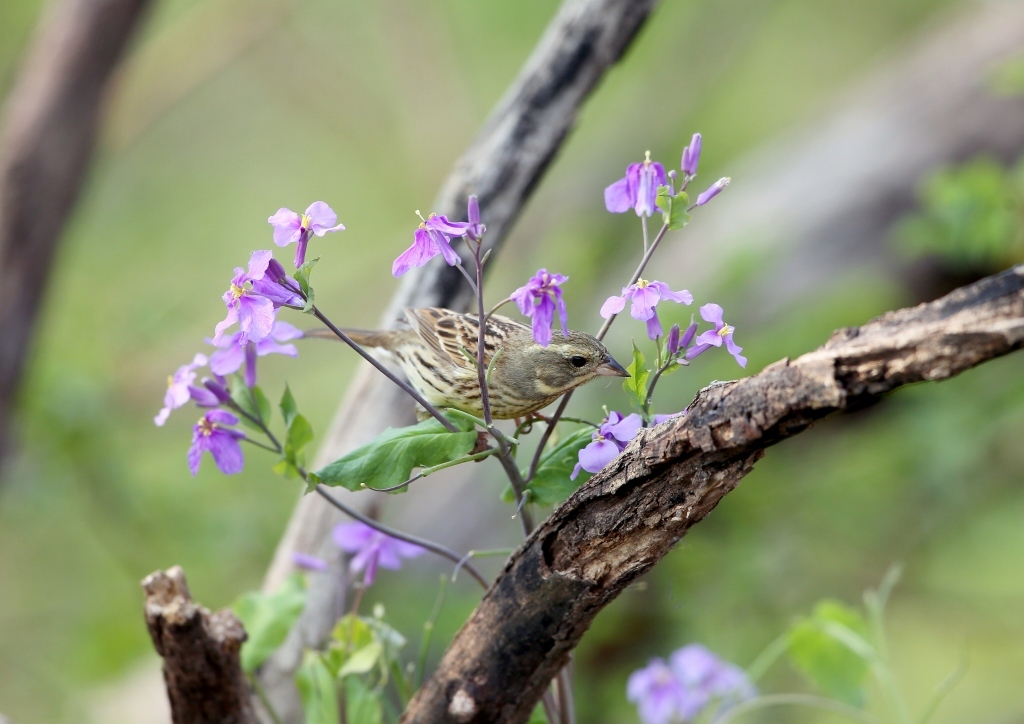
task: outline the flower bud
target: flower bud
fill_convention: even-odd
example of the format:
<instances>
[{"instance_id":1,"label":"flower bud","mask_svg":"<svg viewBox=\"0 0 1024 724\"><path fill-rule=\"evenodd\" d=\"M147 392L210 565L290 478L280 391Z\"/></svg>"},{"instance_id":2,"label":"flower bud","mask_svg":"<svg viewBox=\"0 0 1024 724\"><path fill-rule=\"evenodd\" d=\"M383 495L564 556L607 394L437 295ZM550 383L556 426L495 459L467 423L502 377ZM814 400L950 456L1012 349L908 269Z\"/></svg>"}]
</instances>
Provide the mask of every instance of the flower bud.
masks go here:
<instances>
[{"instance_id":1,"label":"flower bud","mask_svg":"<svg viewBox=\"0 0 1024 724\"><path fill-rule=\"evenodd\" d=\"M693 339L697 330L698 326L696 322L693 322L682 335L679 346L680 349L685 349L689 346Z\"/></svg>"},{"instance_id":2,"label":"flower bud","mask_svg":"<svg viewBox=\"0 0 1024 724\"><path fill-rule=\"evenodd\" d=\"M275 258L270 258L266 272L266 277L275 282L280 283L288 277L286 270Z\"/></svg>"},{"instance_id":3,"label":"flower bud","mask_svg":"<svg viewBox=\"0 0 1024 724\"><path fill-rule=\"evenodd\" d=\"M724 188L730 184L732 178L724 177L717 181L710 187L699 195L697 200L696 205L700 206L704 205L714 197L720 193Z\"/></svg>"},{"instance_id":4,"label":"flower bud","mask_svg":"<svg viewBox=\"0 0 1024 724\"><path fill-rule=\"evenodd\" d=\"M231 396L223 385L217 381L209 378L205 378L201 381L205 388L215 395L221 403L226 403L231 401Z\"/></svg>"},{"instance_id":5,"label":"flower bud","mask_svg":"<svg viewBox=\"0 0 1024 724\"><path fill-rule=\"evenodd\" d=\"M666 345L669 355L673 355L679 350L680 334L680 328L678 324L674 324L671 328L668 335Z\"/></svg>"},{"instance_id":6,"label":"flower bud","mask_svg":"<svg viewBox=\"0 0 1024 724\"><path fill-rule=\"evenodd\" d=\"M702 137L700 133L695 133L692 138L691 143L683 151L681 163L681 169L683 173L689 176L694 176L696 173L701 152Z\"/></svg>"}]
</instances>

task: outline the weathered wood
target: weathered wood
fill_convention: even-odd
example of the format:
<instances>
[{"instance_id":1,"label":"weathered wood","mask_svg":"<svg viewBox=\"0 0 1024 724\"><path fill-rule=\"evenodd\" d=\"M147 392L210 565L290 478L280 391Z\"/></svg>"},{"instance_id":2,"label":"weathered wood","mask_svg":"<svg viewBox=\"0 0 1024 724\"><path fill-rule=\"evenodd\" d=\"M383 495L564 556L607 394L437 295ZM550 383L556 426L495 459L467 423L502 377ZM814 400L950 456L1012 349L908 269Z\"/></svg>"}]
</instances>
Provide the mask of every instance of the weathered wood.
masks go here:
<instances>
[{"instance_id":1,"label":"weathered wood","mask_svg":"<svg viewBox=\"0 0 1024 724\"><path fill-rule=\"evenodd\" d=\"M158 571L146 577L141 583L146 594L145 613L147 626L157 652L164 660L163 672L174 724L253 724L257 721L252 707L250 690L240 666L239 650L247 637L241 623L231 611L226 609L212 613L192 600L182 569L176 566L165 572Z\"/></svg>"},{"instance_id":2,"label":"weathered wood","mask_svg":"<svg viewBox=\"0 0 1024 724\"><path fill-rule=\"evenodd\" d=\"M5 106L0 141L0 339L0 460L7 440L13 404L59 236L75 201L92 154L102 103L117 63L150 0L62 0L53 4L42 20Z\"/></svg>"},{"instance_id":3,"label":"weathered wood","mask_svg":"<svg viewBox=\"0 0 1024 724\"><path fill-rule=\"evenodd\" d=\"M1024 346L1024 264L956 291L934 302L888 313L860 327L837 330L822 348L793 360L782 359L753 377L705 388L690 406L687 415L641 433L615 461L588 482L536 529L513 556L443 657L438 668L410 703L402 722L525 722L545 687L562 666L598 612L635 579L649 570L751 470L766 448L804 430L825 415L867 403L904 384L941 380Z\"/></svg>"}]
</instances>

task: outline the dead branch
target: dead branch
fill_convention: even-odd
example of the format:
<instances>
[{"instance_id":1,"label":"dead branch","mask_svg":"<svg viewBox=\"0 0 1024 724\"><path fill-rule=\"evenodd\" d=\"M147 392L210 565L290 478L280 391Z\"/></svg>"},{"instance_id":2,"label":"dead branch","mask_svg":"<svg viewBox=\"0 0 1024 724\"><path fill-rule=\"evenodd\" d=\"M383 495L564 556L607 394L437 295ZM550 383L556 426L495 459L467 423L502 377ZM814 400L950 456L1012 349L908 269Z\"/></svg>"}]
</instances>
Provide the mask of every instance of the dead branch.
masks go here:
<instances>
[{"instance_id":1,"label":"dead branch","mask_svg":"<svg viewBox=\"0 0 1024 724\"><path fill-rule=\"evenodd\" d=\"M885 314L861 327L837 330L824 346L793 361L784 358L753 377L705 388L682 417L641 433L620 457L582 487L537 528L512 557L442 659L437 670L410 703L402 722L526 722L550 679L560 670L598 612L659 560L749 472L768 447L805 430L816 420L835 412L863 405L898 387L920 381L939 381L1024 346L1024 264L957 290L937 301Z\"/></svg>"},{"instance_id":2,"label":"dead branch","mask_svg":"<svg viewBox=\"0 0 1024 724\"><path fill-rule=\"evenodd\" d=\"M92 154L102 102L114 70L149 0L62 0L52 5L41 23L5 107L0 140L0 336L4 340L0 348L0 460L7 438L12 408L59 235L74 204Z\"/></svg>"},{"instance_id":3,"label":"dead branch","mask_svg":"<svg viewBox=\"0 0 1024 724\"><path fill-rule=\"evenodd\" d=\"M241 668L239 654L242 645L247 637L241 623L229 609L212 613L192 600L182 568L175 566L166 572L158 571L146 577L141 583L146 594L145 615L148 629L157 652L164 660L163 672L174 724L255 724L256 720L252 707L250 690Z\"/></svg>"}]
</instances>

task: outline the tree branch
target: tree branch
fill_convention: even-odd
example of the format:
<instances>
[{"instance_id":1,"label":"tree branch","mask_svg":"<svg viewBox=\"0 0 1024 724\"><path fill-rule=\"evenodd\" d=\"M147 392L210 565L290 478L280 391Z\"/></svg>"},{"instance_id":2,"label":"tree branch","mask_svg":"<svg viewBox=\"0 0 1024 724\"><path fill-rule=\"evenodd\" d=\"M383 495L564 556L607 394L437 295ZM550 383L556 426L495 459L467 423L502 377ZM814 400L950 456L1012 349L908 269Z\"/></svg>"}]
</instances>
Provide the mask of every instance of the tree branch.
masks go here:
<instances>
[{"instance_id":1,"label":"tree branch","mask_svg":"<svg viewBox=\"0 0 1024 724\"><path fill-rule=\"evenodd\" d=\"M49 9L40 25L16 83L5 104L3 126L0 132L0 336L4 341L0 348L0 458L6 441L10 416L31 338L37 311L45 290L51 262L61 231L76 199L93 150L102 103L115 68L149 0L62 0Z\"/></svg>"},{"instance_id":2,"label":"tree branch","mask_svg":"<svg viewBox=\"0 0 1024 724\"><path fill-rule=\"evenodd\" d=\"M410 703L402 722L525 722L546 686L563 665L598 612L634 580L649 570L748 473L767 448L802 431L827 414L861 406L902 385L941 380L1024 346L1024 264L960 289L932 303L888 313L861 327L837 330L823 347L792 361L783 358L753 377L704 388L688 409L688 415L641 432L621 456L577 491L538 528L513 556L443 657L438 669Z\"/></svg>"},{"instance_id":3,"label":"tree branch","mask_svg":"<svg viewBox=\"0 0 1024 724\"><path fill-rule=\"evenodd\" d=\"M147 625L156 650L164 660L163 670L174 724L255 724L256 720L251 703L251 694L240 665L239 651L247 637L241 623L231 611L226 609L213 613L193 602L182 569L176 565L166 572L158 571L146 577L142 583L146 596L145 613Z\"/></svg>"}]
</instances>

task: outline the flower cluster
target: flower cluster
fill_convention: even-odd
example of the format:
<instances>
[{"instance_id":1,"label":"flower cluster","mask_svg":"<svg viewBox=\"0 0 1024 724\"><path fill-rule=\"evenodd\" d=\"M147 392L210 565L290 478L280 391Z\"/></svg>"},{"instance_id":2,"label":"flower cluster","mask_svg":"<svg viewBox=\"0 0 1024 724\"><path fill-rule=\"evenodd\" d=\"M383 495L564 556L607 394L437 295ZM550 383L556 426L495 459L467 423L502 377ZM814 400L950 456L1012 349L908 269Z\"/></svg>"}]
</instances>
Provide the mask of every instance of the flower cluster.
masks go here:
<instances>
[{"instance_id":1,"label":"flower cluster","mask_svg":"<svg viewBox=\"0 0 1024 724\"><path fill-rule=\"evenodd\" d=\"M703 646L692 644L673 652L667 663L661 658L653 658L647 666L632 673L627 682L627 698L637 705L640 719L645 724L691 723L698 715L712 707L718 712L755 696L757 691L743 670L720 659Z\"/></svg>"},{"instance_id":2,"label":"flower cluster","mask_svg":"<svg viewBox=\"0 0 1024 724\"><path fill-rule=\"evenodd\" d=\"M349 570L353 573L363 572L363 586L370 586L374 581L378 567L394 570L401 568L401 558L415 558L426 551L422 547L387 535L361 522L338 523L332 530L332 538L337 548L353 556L349 562ZM323 572L329 568L327 562L317 556L301 553L293 553L293 562L299 567L307 570Z\"/></svg>"},{"instance_id":3,"label":"flower cluster","mask_svg":"<svg viewBox=\"0 0 1024 724\"><path fill-rule=\"evenodd\" d=\"M461 265L461 258L451 245L452 238L467 237L474 241L480 241L487 228L480 222L479 204L476 196L469 196L467 211L468 222L453 222L443 215L430 214L427 219L423 220L415 231L413 244L395 259L392 269L393 276L400 277L414 267L421 267L436 256L441 255L449 266Z\"/></svg>"}]
</instances>

